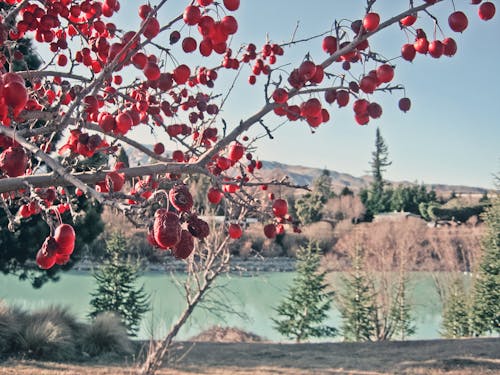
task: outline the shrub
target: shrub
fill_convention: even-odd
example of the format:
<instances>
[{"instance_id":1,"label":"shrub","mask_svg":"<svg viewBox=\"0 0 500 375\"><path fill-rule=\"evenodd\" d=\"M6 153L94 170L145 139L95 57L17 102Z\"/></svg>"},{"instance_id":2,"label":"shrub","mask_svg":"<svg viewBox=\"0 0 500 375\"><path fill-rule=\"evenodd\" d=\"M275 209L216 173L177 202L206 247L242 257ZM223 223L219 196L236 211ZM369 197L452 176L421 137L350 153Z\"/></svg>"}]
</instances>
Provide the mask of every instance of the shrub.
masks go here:
<instances>
[{"instance_id":1,"label":"shrub","mask_svg":"<svg viewBox=\"0 0 500 375\"><path fill-rule=\"evenodd\" d=\"M15 340L20 328L20 324L19 322L26 314L21 310L17 308L8 306L3 300L0 300L0 355L8 353L12 348Z\"/></svg>"},{"instance_id":2,"label":"shrub","mask_svg":"<svg viewBox=\"0 0 500 375\"><path fill-rule=\"evenodd\" d=\"M29 357L40 359L61 361L75 358L76 352L75 337L78 337L81 326L77 321L75 317L68 313L67 309L53 306L33 313L28 316L22 321L17 344L17 349Z\"/></svg>"},{"instance_id":3,"label":"shrub","mask_svg":"<svg viewBox=\"0 0 500 375\"><path fill-rule=\"evenodd\" d=\"M116 314L109 312L105 312L97 315L92 324L83 332L79 344L82 351L93 357L102 355L121 356L132 354L132 344L128 336L125 326L121 323L120 319Z\"/></svg>"}]
</instances>

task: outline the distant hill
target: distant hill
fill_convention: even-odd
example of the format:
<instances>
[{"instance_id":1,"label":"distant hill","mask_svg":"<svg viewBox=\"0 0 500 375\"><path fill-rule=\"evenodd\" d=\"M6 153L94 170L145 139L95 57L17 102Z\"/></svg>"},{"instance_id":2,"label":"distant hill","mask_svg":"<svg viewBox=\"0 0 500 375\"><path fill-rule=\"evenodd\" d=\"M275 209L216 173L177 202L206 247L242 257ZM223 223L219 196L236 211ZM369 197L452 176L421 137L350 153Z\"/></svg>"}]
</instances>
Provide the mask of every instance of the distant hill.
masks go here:
<instances>
[{"instance_id":1,"label":"distant hill","mask_svg":"<svg viewBox=\"0 0 500 375\"><path fill-rule=\"evenodd\" d=\"M295 184L302 185L310 185L314 179L321 175L323 168L318 168L290 165L274 161L263 161L263 168L259 171L259 175L265 180L276 179L280 179L287 175ZM334 191L338 192L345 186L357 193L362 188L368 186L371 180L371 176L365 176L357 177L347 173L329 170L330 175L332 179L332 187ZM453 191L458 195L462 194L467 195L481 195L489 190L484 188L459 185L437 184L426 184L429 188L433 188L439 195L449 195ZM140 165L149 163L149 157L134 149L129 147L125 147L131 166ZM387 181L393 185L410 185L414 183L407 181ZM148 147L152 148L152 144Z\"/></svg>"}]
</instances>

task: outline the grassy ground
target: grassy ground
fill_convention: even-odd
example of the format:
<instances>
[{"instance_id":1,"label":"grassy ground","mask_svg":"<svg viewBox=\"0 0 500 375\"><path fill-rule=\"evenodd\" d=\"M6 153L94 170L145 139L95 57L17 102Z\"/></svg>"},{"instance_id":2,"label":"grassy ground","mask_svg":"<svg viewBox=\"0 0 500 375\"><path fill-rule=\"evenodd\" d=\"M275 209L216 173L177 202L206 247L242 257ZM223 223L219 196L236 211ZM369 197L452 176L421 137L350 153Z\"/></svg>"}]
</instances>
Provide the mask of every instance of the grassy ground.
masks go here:
<instances>
[{"instance_id":1,"label":"grassy ground","mask_svg":"<svg viewBox=\"0 0 500 375\"><path fill-rule=\"evenodd\" d=\"M226 343L186 342L179 343L170 355L169 362L158 374L165 375L209 374L213 375L288 374L361 374L365 375L394 374L437 375L500 374L500 338L482 339L442 340L372 343L279 344L273 343ZM11 359L0 364L0 375L67 375L71 374L92 375L122 375L134 373L135 364L131 361L120 363L88 363L70 364Z\"/></svg>"}]
</instances>

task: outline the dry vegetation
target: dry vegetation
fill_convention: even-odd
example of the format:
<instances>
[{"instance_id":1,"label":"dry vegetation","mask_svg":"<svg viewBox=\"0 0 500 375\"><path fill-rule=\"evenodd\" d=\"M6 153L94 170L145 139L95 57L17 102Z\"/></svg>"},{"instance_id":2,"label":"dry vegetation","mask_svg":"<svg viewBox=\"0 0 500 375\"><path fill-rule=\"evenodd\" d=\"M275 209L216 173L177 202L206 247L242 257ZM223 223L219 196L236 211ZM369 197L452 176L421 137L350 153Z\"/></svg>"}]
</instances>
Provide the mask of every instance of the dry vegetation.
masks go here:
<instances>
[{"instance_id":1,"label":"dry vegetation","mask_svg":"<svg viewBox=\"0 0 500 375\"><path fill-rule=\"evenodd\" d=\"M374 375L389 374L408 374L463 375L467 374L490 375L500 373L500 339L496 338L480 339L363 343L282 344L258 343L200 343L186 342L178 343L176 351L171 354L169 364L157 373L162 375L209 374L227 375L232 374L368 374ZM134 364L129 362L109 364L92 363L64 364L51 362L9 361L0 364L0 373L7 375L64 375L69 374L96 375L121 375L134 373Z\"/></svg>"}]
</instances>

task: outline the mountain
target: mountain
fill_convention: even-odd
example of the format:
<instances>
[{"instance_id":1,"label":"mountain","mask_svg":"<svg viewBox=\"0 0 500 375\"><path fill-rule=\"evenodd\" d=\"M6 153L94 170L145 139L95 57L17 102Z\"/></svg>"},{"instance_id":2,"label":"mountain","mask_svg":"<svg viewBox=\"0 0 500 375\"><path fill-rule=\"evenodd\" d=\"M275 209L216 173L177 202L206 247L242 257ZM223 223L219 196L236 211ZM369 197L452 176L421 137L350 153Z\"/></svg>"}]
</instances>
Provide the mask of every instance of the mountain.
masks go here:
<instances>
[{"instance_id":1,"label":"mountain","mask_svg":"<svg viewBox=\"0 0 500 375\"><path fill-rule=\"evenodd\" d=\"M318 168L290 165L274 161L263 161L263 168L257 172L263 181L275 179L280 180L287 175L293 183L299 185L310 185L314 179L321 175L323 168ZM356 177L350 174L331 170L328 170L332 180L332 188L336 193L346 186L357 193L361 188L368 186L371 180L371 176L366 176ZM453 191L457 194L464 194L481 195L489 190L484 188L459 185L437 184L426 184L429 189L433 188L437 194L445 196L450 195ZM149 157L145 155L133 148L125 146L125 149L128 155L131 166L146 164L150 162ZM415 183L407 181L387 181L393 185L411 185ZM145 145L152 148L152 146Z\"/></svg>"}]
</instances>

